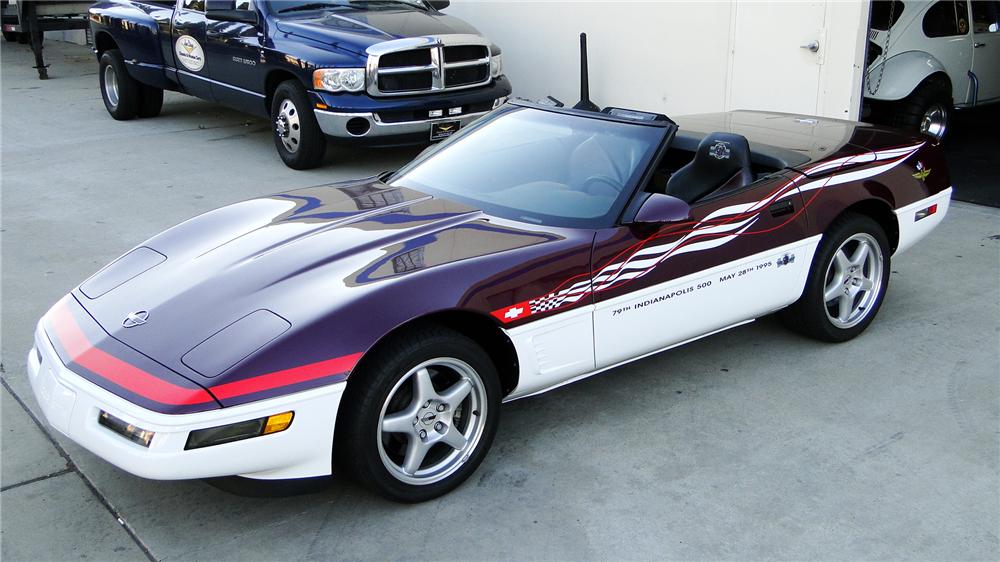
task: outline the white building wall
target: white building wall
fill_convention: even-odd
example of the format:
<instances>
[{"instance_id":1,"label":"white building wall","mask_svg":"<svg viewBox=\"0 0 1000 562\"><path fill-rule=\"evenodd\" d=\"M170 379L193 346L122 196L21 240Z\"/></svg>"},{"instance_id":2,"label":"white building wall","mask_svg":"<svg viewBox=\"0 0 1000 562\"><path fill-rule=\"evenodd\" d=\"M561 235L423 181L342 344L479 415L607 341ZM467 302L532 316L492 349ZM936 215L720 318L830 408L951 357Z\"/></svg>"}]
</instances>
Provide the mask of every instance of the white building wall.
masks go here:
<instances>
[{"instance_id":1,"label":"white building wall","mask_svg":"<svg viewBox=\"0 0 1000 562\"><path fill-rule=\"evenodd\" d=\"M579 98L578 34L583 30L588 34L592 99L599 105L623 106L678 115L734 109L763 109L811 113L840 118L857 118L869 3L862 0L814 2L822 29L809 30L808 37L824 32L822 50L823 62L818 73L798 65L815 63L793 61L778 69L770 56L753 56L754 72L732 72L738 32L742 46L784 40L788 44L774 47L798 52L800 30L792 17L778 23L787 27L787 33L775 35L772 29L758 29L738 9L734 1L668 2L454 0L446 12L470 22L503 48L506 72L514 84L515 95L531 99L552 95L571 105ZM802 90L790 103L773 95L776 87ZM781 2L771 12L782 18Z\"/></svg>"}]
</instances>

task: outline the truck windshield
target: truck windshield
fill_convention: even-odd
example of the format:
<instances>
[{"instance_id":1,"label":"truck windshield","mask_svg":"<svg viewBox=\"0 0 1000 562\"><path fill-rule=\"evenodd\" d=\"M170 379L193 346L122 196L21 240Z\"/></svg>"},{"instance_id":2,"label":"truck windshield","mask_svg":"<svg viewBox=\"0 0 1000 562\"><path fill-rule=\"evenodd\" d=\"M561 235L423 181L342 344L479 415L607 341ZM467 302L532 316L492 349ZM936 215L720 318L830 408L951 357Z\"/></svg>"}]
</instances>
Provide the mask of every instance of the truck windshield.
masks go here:
<instances>
[{"instance_id":1,"label":"truck windshield","mask_svg":"<svg viewBox=\"0 0 1000 562\"><path fill-rule=\"evenodd\" d=\"M363 6L367 8L373 6L384 5L388 6L399 5L414 7L425 10L426 6L422 0L319 0L298 1L282 0L270 0L268 3L269 13L283 13L315 11L352 6Z\"/></svg>"},{"instance_id":2,"label":"truck windshield","mask_svg":"<svg viewBox=\"0 0 1000 562\"><path fill-rule=\"evenodd\" d=\"M587 228L605 227L613 224L662 141L668 128L634 124L525 107L515 107L497 113L407 166L395 175L390 185L410 188L473 205L492 215L535 224Z\"/></svg>"}]
</instances>

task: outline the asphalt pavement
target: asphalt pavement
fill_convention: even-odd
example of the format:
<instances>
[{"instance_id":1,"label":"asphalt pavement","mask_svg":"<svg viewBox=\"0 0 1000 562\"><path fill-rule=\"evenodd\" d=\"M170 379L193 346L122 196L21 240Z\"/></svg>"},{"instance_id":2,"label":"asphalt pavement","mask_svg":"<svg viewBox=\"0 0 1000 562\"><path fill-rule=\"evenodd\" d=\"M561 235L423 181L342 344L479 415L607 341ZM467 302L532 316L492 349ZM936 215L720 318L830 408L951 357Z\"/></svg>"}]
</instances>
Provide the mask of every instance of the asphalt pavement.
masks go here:
<instances>
[{"instance_id":1,"label":"asphalt pavement","mask_svg":"<svg viewBox=\"0 0 1000 562\"><path fill-rule=\"evenodd\" d=\"M417 506L389 503L342 478L319 493L281 498L247 498L228 494L199 481L165 482L146 480L124 473L53 432L42 421L24 370L35 322L54 302L94 271L149 236L199 213L246 198L394 169L419 150L331 151L326 167L302 173L284 167L275 152L265 121L169 92L161 117L117 123L106 114L97 87L97 65L86 48L48 41L51 81L37 81L26 46L2 45L2 227L2 438L0 554L4 561L153 559L256 560L319 559L745 559L997 560L1000 554L1000 209L956 202L942 226L914 249L893 261L891 287L878 318L861 338L839 345L821 344L787 332L770 317L542 395L505 405L496 445L478 472L454 493Z\"/></svg>"}]
</instances>

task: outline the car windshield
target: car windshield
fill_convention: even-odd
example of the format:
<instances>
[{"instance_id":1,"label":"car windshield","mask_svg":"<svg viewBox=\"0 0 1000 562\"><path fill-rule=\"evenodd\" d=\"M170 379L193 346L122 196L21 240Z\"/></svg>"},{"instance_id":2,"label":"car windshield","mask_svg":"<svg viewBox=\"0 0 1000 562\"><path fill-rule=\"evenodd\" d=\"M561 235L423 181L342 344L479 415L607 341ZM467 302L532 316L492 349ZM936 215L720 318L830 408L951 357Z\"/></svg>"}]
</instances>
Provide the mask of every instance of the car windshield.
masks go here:
<instances>
[{"instance_id":1,"label":"car windshield","mask_svg":"<svg viewBox=\"0 0 1000 562\"><path fill-rule=\"evenodd\" d=\"M389 7L403 5L414 7L424 10L428 6L421 0L306 0L269 0L268 5L270 13L284 13L316 11L353 6L368 8L383 6Z\"/></svg>"},{"instance_id":2,"label":"car windshield","mask_svg":"<svg viewBox=\"0 0 1000 562\"><path fill-rule=\"evenodd\" d=\"M458 200L500 217L544 225L595 228L612 225L666 134L666 128L522 107L498 112L395 174L390 185L405 187Z\"/></svg>"}]
</instances>

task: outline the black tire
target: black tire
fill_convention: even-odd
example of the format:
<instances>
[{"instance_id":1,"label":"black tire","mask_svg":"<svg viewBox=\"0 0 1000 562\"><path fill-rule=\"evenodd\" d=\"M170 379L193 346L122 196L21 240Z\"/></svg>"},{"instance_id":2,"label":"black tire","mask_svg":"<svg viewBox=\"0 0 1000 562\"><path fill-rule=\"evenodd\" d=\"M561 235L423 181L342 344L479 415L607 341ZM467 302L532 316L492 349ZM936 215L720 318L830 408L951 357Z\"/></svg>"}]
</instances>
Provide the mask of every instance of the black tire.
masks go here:
<instances>
[{"instance_id":1,"label":"black tire","mask_svg":"<svg viewBox=\"0 0 1000 562\"><path fill-rule=\"evenodd\" d=\"M892 127L918 133L929 134L922 127L925 116L934 108L940 108L944 116L944 129L940 135L931 135L942 141L947 138L947 129L953 115L953 102L950 85L944 77L932 76L919 85L910 95L901 100L882 104L882 121Z\"/></svg>"},{"instance_id":2,"label":"black tire","mask_svg":"<svg viewBox=\"0 0 1000 562\"><path fill-rule=\"evenodd\" d=\"M335 459L338 467L347 469L365 486L391 500L408 503L425 501L441 496L458 486L472 474L484 459L492 443L498 426L501 390L496 368L489 357L477 343L459 333L443 327L429 326L419 330L404 333L383 344L351 374L350 382L341 402L334 443ZM435 445L438 455L456 453L467 460L454 461L449 472L443 473L440 480L416 484L404 481L390 470L382 456L392 446L408 445L415 436L382 432L380 422L385 406L387 418L391 412L399 412L392 406L400 393L404 393L402 404L406 410L424 399L412 398L415 386L406 391L409 381L404 381L412 370L429 361L435 361L441 358L459 360L473 369L482 383L480 394L485 393L485 398L474 411L467 402L461 402L468 416L465 428L480 421L481 435L464 454L443 444ZM419 467L426 467L436 462L429 452ZM460 410L457 406L449 422L456 425ZM445 379L444 390L435 381L435 390L444 394L449 388ZM428 414L417 413L413 423L415 431L421 427L416 420ZM432 368L435 377L450 375ZM485 417L478 417L481 409L485 412ZM472 391L466 401L478 391Z\"/></svg>"},{"instance_id":3,"label":"black tire","mask_svg":"<svg viewBox=\"0 0 1000 562\"><path fill-rule=\"evenodd\" d=\"M277 151L284 163L291 168L301 170L317 167L322 163L326 148L326 138L319 126L304 87L298 81L289 80L279 84L274 93L271 106L272 132ZM286 102L292 105L290 114L287 109L282 113Z\"/></svg>"},{"instance_id":4,"label":"black tire","mask_svg":"<svg viewBox=\"0 0 1000 562\"><path fill-rule=\"evenodd\" d=\"M99 80L103 101L108 112L115 120L131 120L137 116L140 105L140 96L141 84L131 77L127 72L123 58L117 49L112 49L104 52L100 57L99 70ZM109 85L109 78L114 78L114 85Z\"/></svg>"},{"instance_id":5,"label":"black tire","mask_svg":"<svg viewBox=\"0 0 1000 562\"><path fill-rule=\"evenodd\" d=\"M15 43L19 42L20 36L19 38L19 33L11 31L2 31L2 35L5 41Z\"/></svg>"},{"instance_id":6,"label":"black tire","mask_svg":"<svg viewBox=\"0 0 1000 562\"><path fill-rule=\"evenodd\" d=\"M866 329L876 316L884 298L888 285L891 265L888 239L882 227L868 216L848 213L835 220L824 235L811 266L804 292L797 302L780 313L780 317L788 327L815 339L831 342L842 342L854 338ZM880 268L877 272L873 271L874 265L865 265L860 268L859 274L870 277L873 282L877 279L878 286L873 288L871 297L861 293L850 297L858 307L857 318L842 322L831 317L833 305L829 304L825 296L827 288L842 288L846 291L860 285L845 280L851 273L847 271L837 276L837 266L832 263L839 250L844 246L845 253L855 251L860 240L855 239L861 239L877 247Z\"/></svg>"},{"instance_id":7,"label":"black tire","mask_svg":"<svg viewBox=\"0 0 1000 562\"><path fill-rule=\"evenodd\" d=\"M140 84L140 96L137 114L139 117L146 118L156 117L160 114L162 107L164 94L162 89L151 86Z\"/></svg>"}]
</instances>

